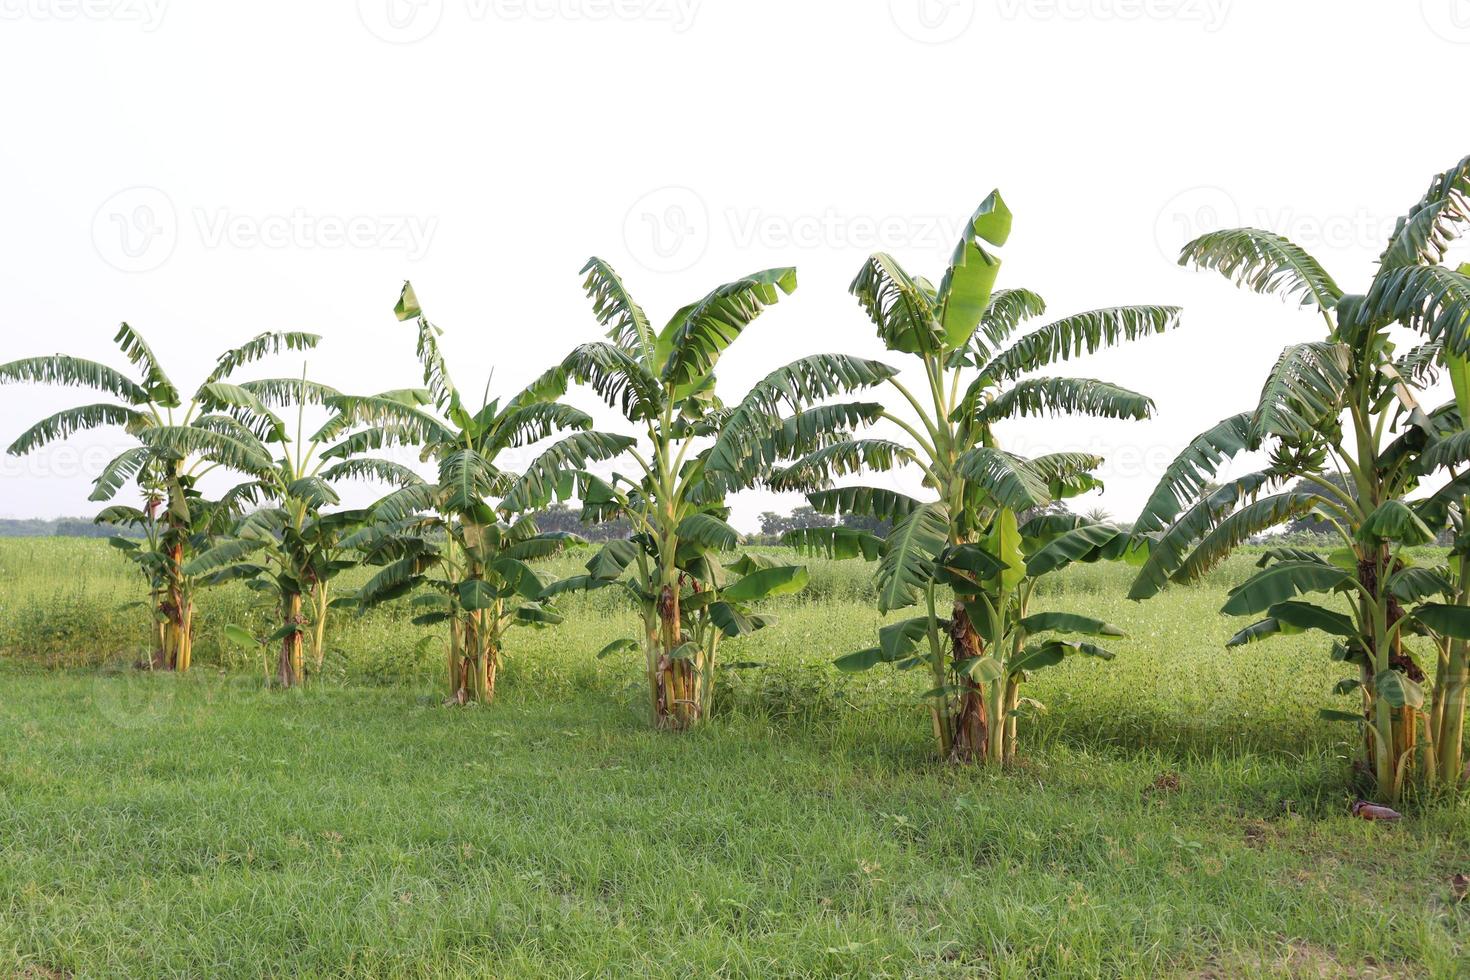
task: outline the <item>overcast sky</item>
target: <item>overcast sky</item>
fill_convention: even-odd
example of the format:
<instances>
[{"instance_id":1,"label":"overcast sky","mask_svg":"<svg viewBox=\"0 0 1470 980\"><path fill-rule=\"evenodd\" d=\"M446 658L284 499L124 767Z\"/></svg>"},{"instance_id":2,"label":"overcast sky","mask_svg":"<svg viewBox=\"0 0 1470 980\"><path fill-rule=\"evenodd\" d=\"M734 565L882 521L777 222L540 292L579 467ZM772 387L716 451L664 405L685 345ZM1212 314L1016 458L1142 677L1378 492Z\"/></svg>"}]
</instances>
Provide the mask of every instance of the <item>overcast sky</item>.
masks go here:
<instances>
[{"instance_id":1,"label":"overcast sky","mask_svg":"<svg viewBox=\"0 0 1470 980\"><path fill-rule=\"evenodd\" d=\"M1154 422L1024 421L1006 426L1006 442L1023 451L1082 449L1110 457L1101 507L1131 520L1173 452L1213 421L1249 406L1281 346L1320 335L1321 319L1174 265L1179 247L1199 232L1246 223L1284 232L1314 252L1348 290L1362 290L1393 223L1437 174L1470 152L1470 137L1452 83L1470 55L1470 0L850 0L354 0L228 4L178 0L0 0L0 205L4 319L0 360L62 351L126 366L109 341L123 319L147 336L179 385L193 389L220 351L266 329L310 330L326 337L309 366L318 379L360 393L416 384L412 330L391 315L402 279L412 278L426 311L443 328L459 386L479 392L493 366L497 391L510 391L598 332L577 273L590 254L610 260L657 322L718 284L762 268L797 265L801 288L747 331L720 364L721 394L732 400L776 365L815 351L884 355L847 286L870 251L891 251L913 272L939 278L961 221L997 186L1016 215L1001 282L1041 291L1056 315L1116 304L1165 303L1186 307L1181 330L1062 368L1146 391L1159 403ZM103 430L21 460L3 459L0 517L90 514L89 480L127 437ZM0 388L0 439L6 444L41 415L101 397L57 389ZM736 500L736 525L751 530L762 510L794 507L801 499L752 492ZM241 372L240 379L300 372L295 355Z\"/></svg>"}]
</instances>

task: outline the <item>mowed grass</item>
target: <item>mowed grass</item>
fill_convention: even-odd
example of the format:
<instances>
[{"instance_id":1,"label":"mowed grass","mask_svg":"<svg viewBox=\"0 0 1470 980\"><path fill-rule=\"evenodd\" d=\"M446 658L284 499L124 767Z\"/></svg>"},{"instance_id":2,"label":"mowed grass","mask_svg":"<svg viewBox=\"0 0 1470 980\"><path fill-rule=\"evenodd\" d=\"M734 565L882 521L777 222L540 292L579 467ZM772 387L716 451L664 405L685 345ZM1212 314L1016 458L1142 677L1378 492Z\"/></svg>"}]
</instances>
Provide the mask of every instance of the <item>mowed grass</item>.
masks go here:
<instances>
[{"instance_id":1,"label":"mowed grass","mask_svg":"<svg viewBox=\"0 0 1470 980\"><path fill-rule=\"evenodd\" d=\"M868 565L814 562L811 597L779 603L777 627L725 648L727 658L763 666L724 674L716 720L686 738L648 732L635 656L596 660L594 651L636 627L634 613L611 592L569 602L565 627L516 635L498 703L478 710L440 707L440 655L396 608L336 621L325 673L303 692L262 691L258 666L215 644L220 625L260 614L242 590L204 599L199 669L185 679L131 671L141 622L128 570L99 542L32 541L0 543L0 976L1119 976L1460 976L1470 972L1470 908L1456 903L1451 878L1470 869L1470 815L1464 807L1436 805L1393 827L1350 819L1342 758L1350 732L1315 719L1341 673L1312 638L1295 637L1233 653L1221 646L1238 625L1217 615L1226 587L1250 567L1242 558L1197 589L1178 589L1147 605L1128 603L1126 568L1077 568L1049 589L1044 603L1104 617L1129 630L1115 663L1077 662L1040 674L1031 692L1049 708L1023 730L1024 764L999 776L936 763L915 674L838 675L831 658L869 644L881 619L866 600Z\"/></svg>"}]
</instances>

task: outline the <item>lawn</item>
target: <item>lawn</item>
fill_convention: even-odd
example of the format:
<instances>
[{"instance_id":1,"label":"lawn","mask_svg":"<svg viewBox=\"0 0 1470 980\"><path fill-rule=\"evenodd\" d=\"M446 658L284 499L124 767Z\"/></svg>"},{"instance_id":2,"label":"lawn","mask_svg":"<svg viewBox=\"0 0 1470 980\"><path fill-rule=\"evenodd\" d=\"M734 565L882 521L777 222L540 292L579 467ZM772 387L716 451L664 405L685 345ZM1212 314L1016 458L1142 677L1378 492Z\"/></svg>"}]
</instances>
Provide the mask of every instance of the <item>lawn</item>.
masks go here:
<instances>
[{"instance_id":1,"label":"lawn","mask_svg":"<svg viewBox=\"0 0 1470 980\"><path fill-rule=\"evenodd\" d=\"M1226 583L1247 568L1244 557L1196 589L1180 589L1142 607L1123 599L1127 569L1086 566L1063 575L1052 597L1127 628L1114 664L1071 663L1039 676L1032 693L1050 709L1023 729L1023 764L998 776L936 764L918 696L925 680L889 672L843 677L830 659L869 643L876 625L863 565L814 563L811 596L781 603L777 627L729 647L728 658L763 665L727 674L714 722L689 737L652 734L637 694L637 658L592 656L635 620L610 594L570 602L564 628L518 635L497 704L483 709L441 708L440 654L397 608L337 621L324 673L303 692L264 692L259 667L217 643L222 624L255 615L243 590L207 596L197 670L183 679L130 670L140 622L126 568L97 541L0 542L0 976L368 976L1456 976L1470 972L1470 908L1456 904L1451 878L1470 869L1470 810L1440 805L1392 827L1349 818L1342 759L1349 730L1316 720L1341 670L1305 637L1228 653L1221 646L1238 625L1217 616Z\"/></svg>"}]
</instances>

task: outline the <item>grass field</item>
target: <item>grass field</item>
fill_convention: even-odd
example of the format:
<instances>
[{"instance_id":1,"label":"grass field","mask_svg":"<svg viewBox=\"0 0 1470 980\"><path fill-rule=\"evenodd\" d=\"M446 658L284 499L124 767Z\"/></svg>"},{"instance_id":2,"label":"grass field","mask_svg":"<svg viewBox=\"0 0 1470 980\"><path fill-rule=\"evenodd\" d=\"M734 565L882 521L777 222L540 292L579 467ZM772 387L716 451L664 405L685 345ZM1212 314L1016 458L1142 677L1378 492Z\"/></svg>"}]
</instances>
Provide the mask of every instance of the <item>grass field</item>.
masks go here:
<instances>
[{"instance_id":1,"label":"grass field","mask_svg":"<svg viewBox=\"0 0 1470 980\"><path fill-rule=\"evenodd\" d=\"M596 660L592 652L634 627L634 614L609 593L569 602L565 627L517 635L495 706L457 711L440 707L440 656L397 608L335 622L324 676L289 696L261 690L260 668L218 644L220 626L260 615L243 589L206 596L196 670L183 679L131 671L143 629L128 569L98 541L0 541L0 976L939 976L1453 976L1470 974L1470 908L1456 904L1450 878L1470 869L1470 810L1440 805L1391 828L1350 819L1341 758L1349 731L1316 720L1341 672L1309 638L1291 638L1229 654L1221 646L1238 625L1217 616L1227 581L1239 581L1250 560L1240 557L1205 584L1138 606L1124 600L1127 569L1091 566L1070 571L1047 597L1127 628L1115 664L1071 663L1040 675L1032 693L1050 708L1022 734L1024 764L1000 776L935 763L916 675L837 675L830 659L869 643L879 622L863 564L814 563L810 595L778 603L779 626L727 648L726 657L764 665L724 676L715 722L687 738L647 732L633 655Z\"/></svg>"}]
</instances>

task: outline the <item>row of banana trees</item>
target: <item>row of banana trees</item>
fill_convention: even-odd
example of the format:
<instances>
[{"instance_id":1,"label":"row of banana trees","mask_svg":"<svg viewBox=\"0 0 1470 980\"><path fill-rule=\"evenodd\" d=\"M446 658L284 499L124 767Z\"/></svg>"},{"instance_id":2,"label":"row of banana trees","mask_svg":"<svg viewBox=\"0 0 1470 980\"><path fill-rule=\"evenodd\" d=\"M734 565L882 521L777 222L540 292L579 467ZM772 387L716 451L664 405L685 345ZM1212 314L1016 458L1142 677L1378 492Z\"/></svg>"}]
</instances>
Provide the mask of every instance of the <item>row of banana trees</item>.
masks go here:
<instances>
[{"instance_id":1,"label":"row of banana trees","mask_svg":"<svg viewBox=\"0 0 1470 980\"><path fill-rule=\"evenodd\" d=\"M1229 642L1232 647L1313 629L1327 635L1330 655L1352 673L1336 689L1354 703L1325 716L1357 726L1355 774L1366 790L1394 803L1410 788L1453 791L1464 779L1464 721L1470 665L1470 267L1446 265L1448 250L1470 218L1470 157L1441 175L1400 221L1364 293L1346 294L1318 261L1282 236L1250 228L1212 232L1185 247L1181 262L1315 311L1325 324L1321 340L1288 347L1268 374L1255 405L1201 433L1174 461L1131 528L1072 515L1062 502L1100 488L1101 458L1077 452L1028 457L1005 447L998 428L1031 417L1068 415L1113 420L1147 420L1156 408L1149 396L1107 381L1049 373L1064 362L1175 329L1181 312L1172 306L1116 306L1049 320L1040 294L997 285L1013 216L997 191L977 208L937 285L881 253L864 262L850 290L898 365L844 354L819 354L784 364L731 403L716 394L720 357L766 309L797 289L795 269L771 269L719 286L659 323L649 317L608 262L593 258L582 273L604 339L578 347L517 394L472 400L455 385L435 327L406 283L394 312L415 325L422 386L367 396L346 394L306 378L231 381L240 369L269 355L315 347L315 335L269 332L227 352L187 402L141 337L125 324L115 339L137 376L73 357L41 357L0 365L0 381L56 383L101 390L115 400L60 412L26 431L9 450L20 455L85 428L120 426L138 441L97 478L94 499L109 500L132 484L142 506L110 506L98 520L142 529L142 539L117 539L148 583L158 668L189 669L197 589L237 579L268 596L278 612L276 682L301 683L309 654L320 666L329 609L410 600L419 624L445 627L449 694L460 703L491 700L512 626L555 627L561 595L622 589L641 611L641 635L614 638L601 653L642 652L652 724L685 731L710 716L722 642L772 625L759 602L804 588L806 568L739 551L743 538L728 522L730 496L751 487L803 492L816 511L892 523L886 539L846 526L794 530L784 540L800 554L873 561L881 611L914 610L882 627L873 646L838 659L841 670L920 669L933 678L925 697L939 754L953 761L1001 767L1017 758L1019 723L1039 706L1022 692L1034 673L1076 656L1112 660L1105 643L1123 631L1082 611L1034 609L1039 580L1080 562L1128 561L1138 568L1132 599L1198 580L1247 540L1307 514L1329 523L1341 539L1338 551L1268 550L1258 573L1232 591L1223 613L1257 618ZM603 544L575 577L546 582L536 563L583 541L536 527L538 509L577 499L588 522L625 518L633 536ZM564 400L573 387L590 389L623 419L619 432L596 431L592 417ZM337 510L342 482L384 482L394 489L367 509ZM918 474L917 497L847 479L899 470ZM1448 563L1415 564L1408 551L1448 530L1455 540ZM216 501L201 496L200 478L220 469L242 481ZM332 580L359 564L372 569L365 586L334 597ZM417 451L432 477L384 457L405 447ZM1451 378L1454 399L1426 405L1439 376ZM1263 465L1241 477L1225 470L1240 456ZM308 432L307 410L327 421Z\"/></svg>"}]
</instances>

